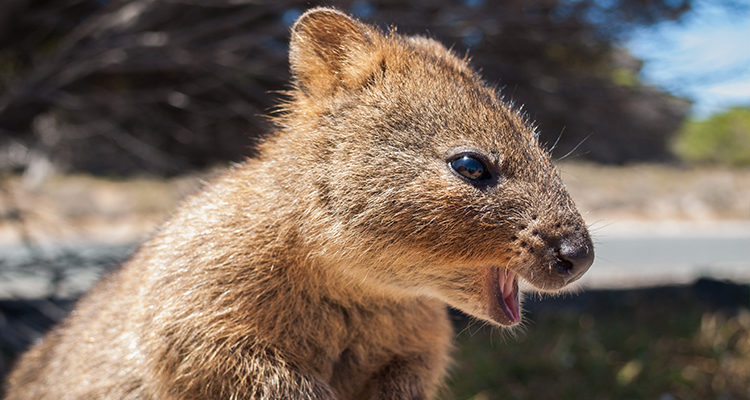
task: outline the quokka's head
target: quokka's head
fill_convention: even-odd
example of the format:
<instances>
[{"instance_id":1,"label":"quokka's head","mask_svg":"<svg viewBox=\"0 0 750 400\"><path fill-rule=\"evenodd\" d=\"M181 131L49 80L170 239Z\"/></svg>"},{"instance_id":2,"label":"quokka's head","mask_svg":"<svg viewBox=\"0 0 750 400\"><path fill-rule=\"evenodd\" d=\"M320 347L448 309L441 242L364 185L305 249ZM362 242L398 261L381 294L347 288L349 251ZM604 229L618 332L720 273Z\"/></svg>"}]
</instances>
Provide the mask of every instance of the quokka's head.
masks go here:
<instances>
[{"instance_id":1,"label":"quokka's head","mask_svg":"<svg viewBox=\"0 0 750 400\"><path fill-rule=\"evenodd\" d=\"M548 153L539 146L535 130L518 110L511 107L462 60L434 40L381 31L335 10L319 7L303 14L291 30L290 60L295 86L281 124L287 132L303 132L290 141L306 165L314 165L299 175L310 181L306 195L315 204L310 231L319 247L318 255L342 261L343 273L367 283L404 293L434 296L477 317L506 326L520 322L519 279L542 291L556 291L579 278L593 262L593 246L584 222L551 163Z\"/></svg>"}]
</instances>

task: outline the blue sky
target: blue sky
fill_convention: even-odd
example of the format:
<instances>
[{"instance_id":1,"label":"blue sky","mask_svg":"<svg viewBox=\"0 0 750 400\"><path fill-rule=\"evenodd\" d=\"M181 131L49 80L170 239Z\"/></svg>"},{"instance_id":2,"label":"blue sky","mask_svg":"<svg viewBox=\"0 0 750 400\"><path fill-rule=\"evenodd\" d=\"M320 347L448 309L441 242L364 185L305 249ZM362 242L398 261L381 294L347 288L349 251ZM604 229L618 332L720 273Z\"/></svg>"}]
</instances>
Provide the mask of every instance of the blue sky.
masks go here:
<instances>
[{"instance_id":1,"label":"blue sky","mask_svg":"<svg viewBox=\"0 0 750 400\"><path fill-rule=\"evenodd\" d=\"M729 10L717 6L709 0L697 1L696 7L679 22L663 23L653 27L635 32L625 44L636 57L645 61L640 77L646 82L662 87L671 92L691 99L695 102L693 108L694 115L701 118L735 105L750 105L750 0L743 0L741 10Z\"/></svg>"}]
</instances>

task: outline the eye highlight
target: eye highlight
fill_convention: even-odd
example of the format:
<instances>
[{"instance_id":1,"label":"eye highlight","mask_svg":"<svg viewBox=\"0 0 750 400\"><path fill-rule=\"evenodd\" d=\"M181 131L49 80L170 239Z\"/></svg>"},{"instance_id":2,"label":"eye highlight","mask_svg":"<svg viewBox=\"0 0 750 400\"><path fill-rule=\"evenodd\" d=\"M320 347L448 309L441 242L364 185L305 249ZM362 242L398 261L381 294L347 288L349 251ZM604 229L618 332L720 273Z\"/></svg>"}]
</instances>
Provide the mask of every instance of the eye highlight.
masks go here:
<instances>
[{"instance_id":1,"label":"eye highlight","mask_svg":"<svg viewBox=\"0 0 750 400\"><path fill-rule=\"evenodd\" d=\"M485 183L491 179L492 175L484 160L473 154L468 154L461 154L449 161L449 165L454 172L473 183Z\"/></svg>"}]
</instances>

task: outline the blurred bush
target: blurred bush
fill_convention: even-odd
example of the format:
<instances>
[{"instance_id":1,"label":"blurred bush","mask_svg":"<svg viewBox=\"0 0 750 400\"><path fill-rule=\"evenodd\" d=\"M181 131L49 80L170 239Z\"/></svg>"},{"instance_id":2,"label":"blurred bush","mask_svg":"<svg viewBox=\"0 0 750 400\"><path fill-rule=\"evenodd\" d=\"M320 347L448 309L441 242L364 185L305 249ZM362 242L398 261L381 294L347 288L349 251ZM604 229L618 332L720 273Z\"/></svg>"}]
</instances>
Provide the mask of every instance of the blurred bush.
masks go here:
<instances>
[{"instance_id":1,"label":"blurred bush","mask_svg":"<svg viewBox=\"0 0 750 400\"><path fill-rule=\"evenodd\" d=\"M247 155L262 134L271 129L265 115L279 96L272 93L288 88L287 45L289 27L298 15L315 4L300 0L6 0L0 6L0 169L28 169L37 165L110 174L124 174L140 171L170 175ZM335 0L327 3L385 28L394 23L402 33L431 35L463 55L467 50L488 81L499 85L507 98L524 105L541 128L543 142L554 146L558 156L571 152L597 161L662 160L670 157L668 141L683 121L690 103L640 83L637 78L641 63L617 45L626 33L638 27L681 18L696 0L642 0L626 2L587 0L523 0L401 1Z\"/></svg>"},{"instance_id":2,"label":"blurred bush","mask_svg":"<svg viewBox=\"0 0 750 400\"><path fill-rule=\"evenodd\" d=\"M750 107L734 107L725 112L710 117L704 120L690 120L682 128L674 143L674 150L679 157L689 162L710 163L745 166L750 164Z\"/></svg>"}]
</instances>

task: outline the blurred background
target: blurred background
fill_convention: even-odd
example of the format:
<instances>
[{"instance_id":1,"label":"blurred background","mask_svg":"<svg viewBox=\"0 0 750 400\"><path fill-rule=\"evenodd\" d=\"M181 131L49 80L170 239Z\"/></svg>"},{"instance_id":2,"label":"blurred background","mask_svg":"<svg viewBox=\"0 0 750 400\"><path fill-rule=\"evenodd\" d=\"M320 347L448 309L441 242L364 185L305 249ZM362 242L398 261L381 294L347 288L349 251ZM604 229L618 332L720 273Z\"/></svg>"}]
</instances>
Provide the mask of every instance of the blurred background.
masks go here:
<instances>
[{"instance_id":1,"label":"blurred background","mask_svg":"<svg viewBox=\"0 0 750 400\"><path fill-rule=\"evenodd\" d=\"M528 322L524 328L502 333L454 313L458 333L457 360L444 399L750 399L750 0L588 0L332 1L324 3L284 0L3 0L0 4L0 376L8 371L15 356L67 314L74 301L105 273L118 265L169 213L181 199L218 170L253 153L254 145L273 129L266 116L290 86L287 59L289 27L304 10L315 5L332 5L383 28L398 26L399 33L428 35L471 57L473 66L534 119L595 239L598 259L575 292L552 298L530 295L526 302Z\"/></svg>"}]
</instances>

